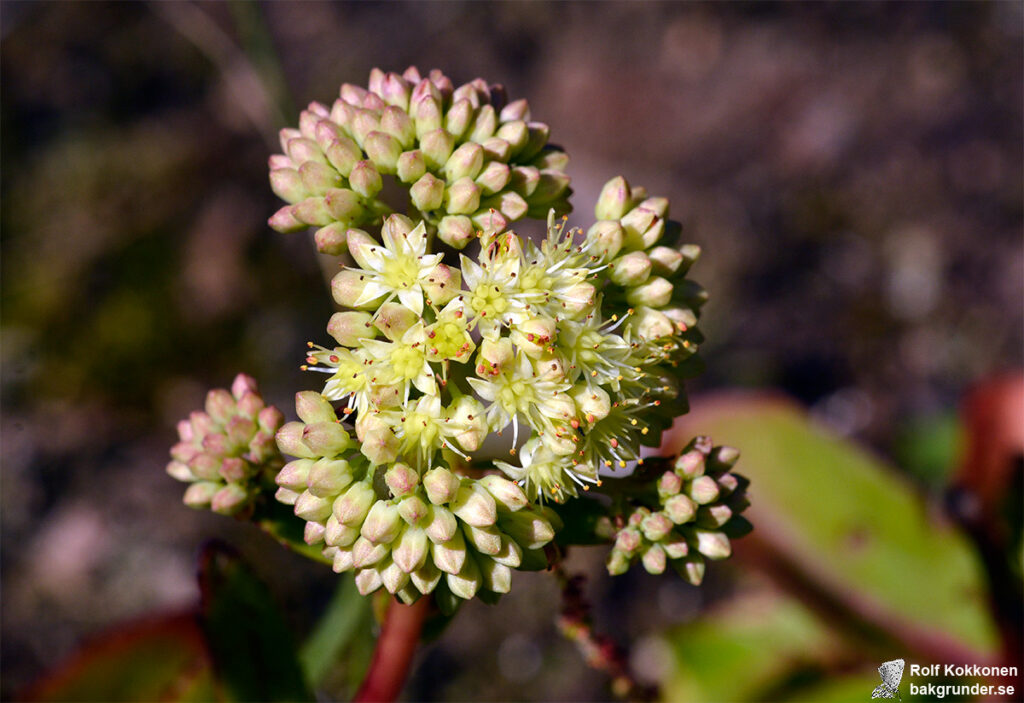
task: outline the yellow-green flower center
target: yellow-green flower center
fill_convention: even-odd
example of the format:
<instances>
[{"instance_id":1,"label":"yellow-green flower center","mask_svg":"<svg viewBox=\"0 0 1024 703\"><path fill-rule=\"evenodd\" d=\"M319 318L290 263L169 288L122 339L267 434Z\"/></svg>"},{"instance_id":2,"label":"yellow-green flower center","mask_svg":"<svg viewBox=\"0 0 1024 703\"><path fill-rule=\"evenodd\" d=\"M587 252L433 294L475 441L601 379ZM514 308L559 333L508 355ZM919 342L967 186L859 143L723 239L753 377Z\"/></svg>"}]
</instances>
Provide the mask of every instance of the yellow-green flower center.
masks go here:
<instances>
[{"instance_id":1,"label":"yellow-green flower center","mask_svg":"<svg viewBox=\"0 0 1024 703\"><path fill-rule=\"evenodd\" d=\"M419 267L416 257L405 255L392 258L385 259L381 275L387 285L394 289L411 287L418 281Z\"/></svg>"},{"instance_id":2,"label":"yellow-green flower center","mask_svg":"<svg viewBox=\"0 0 1024 703\"><path fill-rule=\"evenodd\" d=\"M424 366L424 351L421 346L401 345L391 353L389 361L397 380L411 380L420 375Z\"/></svg>"},{"instance_id":3,"label":"yellow-green flower center","mask_svg":"<svg viewBox=\"0 0 1024 703\"><path fill-rule=\"evenodd\" d=\"M498 287L491 285L478 286L474 291L470 300L470 305L477 314L484 317L488 317L499 318L508 308L508 302Z\"/></svg>"}]
</instances>

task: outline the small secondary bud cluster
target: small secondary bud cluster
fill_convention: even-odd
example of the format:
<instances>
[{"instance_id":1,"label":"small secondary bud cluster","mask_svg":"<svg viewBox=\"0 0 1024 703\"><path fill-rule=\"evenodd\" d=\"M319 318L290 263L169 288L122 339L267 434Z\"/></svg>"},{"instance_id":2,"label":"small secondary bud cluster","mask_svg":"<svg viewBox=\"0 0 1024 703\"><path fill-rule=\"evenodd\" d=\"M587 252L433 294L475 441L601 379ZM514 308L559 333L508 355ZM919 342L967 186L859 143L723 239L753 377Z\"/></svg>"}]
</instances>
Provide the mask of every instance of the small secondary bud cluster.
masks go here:
<instances>
[{"instance_id":1,"label":"small secondary bud cluster","mask_svg":"<svg viewBox=\"0 0 1024 703\"><path fill-rule=\"evenodd\" d=\"M296 394L296 409L301 421L284 424L277 437L281 451L296 458L277 474L277 500L293 506L296 515L306 521L305 542L321 546L337 572L354 571L357 588L365 595L382 587L409 604L424 594L435 593L440 604L450 604L485 593L495 596L509 592L512 569L539 569L548 563L541 550L554 536L558 520L552 511L532 505L517 484L494 474L477 479L460 476L440 464L422 472L407 463L375 464L354 448L350 436L341 425L331 404L321 394L309 391Z\"/></svg>"},{"instance_id":2,"label":"small secondary bud cluster","mask_svg":"<svg viewBox=\"0 0 1024 703\"><path fill-rule=\"evenodd\" d=\"M195 508L209 508L215 512L230 515L238 514L250 507L254 498L273 483L273 478L284 462L275 442L275 434L285 421L282 413L275 407L265 405L254 380L240 373L234 380L230 391L223 389L212 390L207 394L204 411L196 411L178 424L179 443L171 449L172 460L167 466L167 471L172 477L190 484L184 495L184 503Z\"/></svg>"},{"instance_id":3,"label":"small secondary bud cluster","mask_svg":"<svg viewBox=\"0 0 1024 703\"><path fill-rule=\"evenodd\" d=\"M331 108L314 101L301 115L298 129L286 128L279 133L283 153L270 158L270 182L275 193L290 204L273 215L269 224L282 233L317 226L316 243L321 252L338 255L344 251L349 229L378 224L392 209L380 199L384 178L393 177L407 188L416 216L449 245L460 249L472 240L477 229L500 229L525 216L544 218L551 207L560 213L568 212L569 180L564 171L569 159L561 149L548 145L549 127L532 119L526 100L509 101L503 87L477 79L456 88L448 77L436 69L424 76L413 66L400 75L373 69L366 88L345 83Z\"/></svg>"},{"instance_id":4,"label":"small secondary bud cluster","mask_svg":"<svg viewBox=\"0 0 1024 703\"><path fill-rule=\"evenodd\" d=\"M731 472L739 453L728 447L713 447L709 438L702 437L694 440L657 481L658 505L655 509L644 506L635 508L615 537L614 546L607 559L606 565L611 575L623 574L637 559L652 574L662 574L669 565L691 584L699 585L704 576L707 560L723 560L731 555L730 535L739 537L749 529L749 523L740 515L749 505L746 495L747 479Z\"/></svg>"}]
</instances>

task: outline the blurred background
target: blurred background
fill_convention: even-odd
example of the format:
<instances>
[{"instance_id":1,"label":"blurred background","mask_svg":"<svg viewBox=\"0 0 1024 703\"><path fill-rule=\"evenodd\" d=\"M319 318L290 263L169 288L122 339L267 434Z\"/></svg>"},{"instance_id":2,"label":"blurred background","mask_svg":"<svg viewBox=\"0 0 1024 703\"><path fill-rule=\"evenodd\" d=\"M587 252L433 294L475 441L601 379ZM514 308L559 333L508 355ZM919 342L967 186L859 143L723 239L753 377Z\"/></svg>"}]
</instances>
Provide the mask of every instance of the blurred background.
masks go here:
<instances>
[{"instance_id":1,"label":"blurred background","mask_svg":"<svg viewBox=\"0 0 1024 703\"><path fill-rule=\"evenodd\" d=\"M267 183L266 158L277 150L276 135L311 100L331 102L341 82L364 83L370 69L441 68L458 83L480 76L523 98L570 155L577 225L587 226L600 185L616 174L672 201L672 215L704 253L691 274L712 293L702 321L707 372L692 384L692 430L706 432L725 421L701 403L723 389L770 390L797 400L812 418L804 431L829 444L821 451L850 451L877 495L906 494L922 539L953 540L957 560L937 570L963 570L966 586L950 584L950 638L989 655L999 649L976 560L937 509L964 442L957 406L972 383L1023 365L1024 251L1022 244L1022 3L336 3L5 3L1 5L2 257L2 696L10 700L90 635L148 613L189 607L196 599L194 555L202 538L219 535L242 550L267 582L301 640L331 596L335 575L286 552L242 524L181 506L182 487L163 473L176 422L241 370L258 378L267 399L289 410L293 393L317 384L298 370L306 339L322 342L331 301L309 237L272 233L265 221L279 206ZM865 648L871 633L852 640L758 569L756 553L714 568L702 589L636 572L612 582L603 574L601 549L571 554L572 567L589 575L597 626L632 648L639 678L660 682L677 699L814 699L819 682L855 674L852 699L866 698L878 664L903 650ZM604 700L607 686L555 632L558 588L543 576L519 575L511 595L495 608L474 602L442 638L423 651L406 693L416 700ZM759 672L749 690L718 689L708 674L768 648L785 661ZM889 520L867 499L835 509L868 530ZM765 490L762 505L783 514L802 497ZM800 484L799 464L767 451L788 481ZM901 548L893 547L880 572L900 573ZM847 493L841 475L813 497ZM756 509L759 466L750 464Z\"/></svg>"}]
</instances>

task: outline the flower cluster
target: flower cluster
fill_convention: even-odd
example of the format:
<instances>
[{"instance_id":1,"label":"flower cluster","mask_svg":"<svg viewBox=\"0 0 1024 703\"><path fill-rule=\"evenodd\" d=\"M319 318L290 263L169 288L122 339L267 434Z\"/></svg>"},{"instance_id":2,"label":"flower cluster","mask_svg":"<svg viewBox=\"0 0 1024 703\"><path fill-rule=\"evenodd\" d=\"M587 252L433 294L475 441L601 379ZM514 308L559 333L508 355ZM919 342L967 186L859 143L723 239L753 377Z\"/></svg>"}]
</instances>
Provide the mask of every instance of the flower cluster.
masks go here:
<instances>
[{"instance_id":1,"label":"flower cluster","mask_svg":"<svg viewBox=\"0 0 1024 703\"><path fill-rule=\"evenodd\" d=\"M301 421L286 424L277 435L281 451L298 458L284 466L277 476L277 500L293 506L296 515L306 521L305 540L310 545L322 545L336 572L355 571L358 590L365 595L382 587L409 603L436 590L440 600L471 599L481 591L496 595L508 592L513 568L539 568L547 563L540 549L554 537L557 517L550 511L530 505L523 491L513 482L494 474L477 479L457 475L441 464L422 472L401 461L379 466L351 448L352 443L330 403L316 391L297 393L296 409Z\"/></svg>"},{"instance_id":2,"label":"flower cluster","mask_svg":"<svg viewBox=\"0 0 1024 703\"><path fill-rule=\"evenodd\" d=\"M234 380L230 391L223 389L210 390L206 398L205 411L196 411L178 424L179 443L171 449L172 460L167 466L167 471L172 477L190 484L184 495L184 503L195 508L209 508L218 513L232 515L241 513L251 506L253 499L269 485L284 462L277 448L275 435L285 421L282 413L275 407L265 405L254 380L240 373Z\"/></svg>"},{"instance_id":3,"label":"flower cluster","mask_svg":"<svg viewBox=\"0 0 1024 703\"><path fill-rule=\"evenodd\" d=\"M685 579L696 586L702 581L706 567L705 560L721 560L731 555L730 533L734 536L745 533L749 525L740 514L750 505L745 494L747 479L730 472L738 457L736 450L728 447L713 447L709 438L701 437L694 440L657 482L658 506L654 509L643 506L635 508L616 535L614 546L607 559L607 569L613 575L623 574L638 558L649 573L661 574L669 564Z\"/></svg>"},{"instance_id":4,"label":"flower cluster","mask_svg":"<svg viewBox=\"0 0 1024 703\"><path fill-rule=\"evenodd\" d=\"M525 216L544 218L550 208L568 212L569 178L563 173L569 158L558 148L547 144L549 129L544 123L532 121L526 100L509 102L503 88L478 79L455 88L449 78L436 69L424 77L412 66L401 75L372 70L367 88L345 83L332 107L313 102L301 115L298 129L283 129L280 134L282 153L270 158L270 182L275 193L290 204L271 217L270 225L282 232L315 226L318 249L335 255L344 251L347 229L377 224L392 209L380 198L386 176L406 185L415 214L452 247L463 248L480 228L499 229Z\"/></svg>"}]
</instances>

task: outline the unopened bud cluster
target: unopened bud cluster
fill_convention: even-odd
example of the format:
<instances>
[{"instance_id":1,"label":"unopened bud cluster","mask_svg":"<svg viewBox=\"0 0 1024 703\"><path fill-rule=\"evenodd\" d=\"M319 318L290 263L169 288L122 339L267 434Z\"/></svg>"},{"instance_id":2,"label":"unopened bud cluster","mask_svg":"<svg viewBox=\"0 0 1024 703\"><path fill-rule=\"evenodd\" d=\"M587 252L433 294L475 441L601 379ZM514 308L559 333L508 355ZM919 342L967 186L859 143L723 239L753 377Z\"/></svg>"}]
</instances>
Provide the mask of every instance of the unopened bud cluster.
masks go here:
<instances>
[{"instance_id":1,"label":"unopened bud cluster","mask_svg":"<svg viewBox=\"0 0 1024 703\"><path fill-rule=\"evenodd\" d=\"M526 100L508 101L504 88L478 79L457 87L441 71L433 70L425 77L413 66L400 75L373 69L366 88L345 83L331 108L314 101L301 115L298 129L283 129L280 134L283 153L270 158L270 181L275 193L290 204L273 215L269 224L281 232L294 231L310 226L318 227L316 242L322 253L338 254L344 251L348 229L380 224L381 217L393 210L380 198L386 178L393 178L406 187L415 212L444 242L462 249L480 228L499 229L525 216L544 217L552 207L560 213L568 212L569 178L563 173L569 159L562 150L548 145L548 125L532 121Z\"/></svg>"},{"instance_id":2,"label":"unopened bud cluster","mask_svg":"<svg viewBox=\"0 0 1024 703\"><path fill-rule=\"evenodd\" d=\"M458 475L441 464L424 471L399 461L385 465L375 464L357 450L329 402L317 392L298 393L295 406L301 421L285 424L277 435L281 451L296 458L277 474L277 500L293 506L296 515L306 521L305 542L321 546L337 572L354 571L359 593L368 594L382 587L410 604L424 594L436 593L440 602L472 598L479 593L501 594L509 592L512 568L541 568L547 563L540 549L554 537L557 518L551 511L531 505L517 484L495 474L476 479Z\"/></svg>"},{"instance_id":3,"label":"unopened bud cluster","mask_svg":"<svg viewBox=\"0 0 1024 703\"><path fill-rule=\"evenodd\" d=\"M230 515L239 514L251 506L253 499L273 483L273 478L284 462L275 442L275 435L285 421L282 413L275 407L265 405L254 380L240 373L234 380L231 390L215 389L207 394L204 411L196 411L178 424L179 441L171 450L172 461L167 465L167 471L172 477L190 484L184 495L184 503L195 508L208 508L218 513Z\"/></svg>"},{"instance_id":4,"label":"unopened bud cluster","mask_svg":"<svg viewBox=\"0 0 1024 703\"><path fill-rule=\"evenodd\" d=\"M746 532L747 523L740 515L749 505L745 492L748 480L730 471L739 456L736 450L726 447L712 447L709 438L701 437L693 441L657 481L658 507L639 506L633 511L616 535L614 545L606 561L609 574L623 574L637 559L650 574L661 574L670 566L689 582L697 586L703 579L707 560L723 560L731 555L730 534L737 535Z\"/></svg>"}]
</instances>

